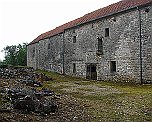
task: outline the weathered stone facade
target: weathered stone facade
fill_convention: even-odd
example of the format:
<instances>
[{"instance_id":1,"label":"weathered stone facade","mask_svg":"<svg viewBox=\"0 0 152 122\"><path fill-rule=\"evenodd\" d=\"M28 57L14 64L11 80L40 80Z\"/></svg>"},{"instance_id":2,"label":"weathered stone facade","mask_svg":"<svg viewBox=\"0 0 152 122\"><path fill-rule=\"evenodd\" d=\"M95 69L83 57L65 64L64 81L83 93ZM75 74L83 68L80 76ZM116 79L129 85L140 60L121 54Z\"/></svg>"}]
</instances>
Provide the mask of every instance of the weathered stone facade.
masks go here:
<instances>
[{"instance_id":1,"label":"weathered stone facade","mask_svg":"<svg viewBox=\"0 0 152 122\"><path fill-rule=\"evenodd\" d=\"M63 62L62 64L63 54L63 34L58 34L60 35L57 35L48 39L45 39L41 41L38 43L36 43L32 45L27 46L27 51L28 49L27 53L28 59L27 64L28 62L28 66L30 66L36 69L41 69L48 70L56 72L62 72L62 69L63 65L62 67Z\"/></svg>"},{"instance_id":2,"label":"weathered stone facade","mask_svg":"<svg viewBox=\"0 0 152 122\"><path fill-rule=\"evenodd\" d=\"M111 80L130 81L141 82L141 73L142 75L143 82L152 82L152 4L148 4L139 8L134 8L123 11L94 20L80 25L65 29L63 32L45 39L41 40L34 44L30 44L27 46L28 50L27 57L28 66L32 66L36 69L43 69L60 73L64 73L68 75L100 80ZM142 67L142 73L141 70L141 65ZM141 43L139 42L141 38ZM142 57L142 62L140 61Z\"/></svg>"}]
</instances>

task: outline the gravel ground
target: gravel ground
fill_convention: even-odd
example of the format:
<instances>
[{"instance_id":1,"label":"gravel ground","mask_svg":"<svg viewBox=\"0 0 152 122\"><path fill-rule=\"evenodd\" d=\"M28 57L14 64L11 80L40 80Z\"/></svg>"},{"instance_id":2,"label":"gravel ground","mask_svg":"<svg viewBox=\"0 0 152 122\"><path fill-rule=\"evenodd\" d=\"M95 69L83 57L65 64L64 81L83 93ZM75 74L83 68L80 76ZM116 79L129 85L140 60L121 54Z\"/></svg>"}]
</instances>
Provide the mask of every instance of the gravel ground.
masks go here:
<instances>
[{"instance_id":1,"label":"gravel ground","mask_svg":"<svg viewBox=\"0 0 152 122\"><path fill-rule=\"evenodd\" d=\"M57 111L55 113L51 113L48 115L40 113L36 113L32 112L28 113L21 112L20 110L16 110L12 108L8 109L6 109L9 105L10 107L10 102L5 103L1 102L0 101L0 122L71 122L69 121L76 122L82 122L80 121L86 122L91 121L91 117L88 113L84 106L83 107L82 102L80 106L80 102L70 95L67 95L64 94L60 95L56 95L55 94L54 99L58 107ZM15 88L18 84L11 82L15 80L14 79L10 79L8 80L4 79L0 79L1 83L0 82L0 87L1 89L5 87L9 88L15 86ZM28 87L26 86L24 84L24 89L27 87L27 89L29 89L29 85ZM1 92L1 101L2 101L3 96L2 98L2 93ZM47 96L47 99L50 99L48 98L53 96Z\"/></svg>"},{"instance_id":2,"label":"gravel ground","mask_svg":"<svg viewBox=\"0 0 152 122\"><path fill-rule=\"evenodd\" d=\"M7 106L3 108L8 108L9 102L4 105L5 102L1 99L4 97L0 94L0 122L70 122L68 121L75 122L100 122L98 121L107 122L152 122L152 86L147 84L143 85L110 83L97 81L88 81L83 79L79 79L71 77L56 74L47 72L41 72L46 74L54 80L44 82L43 87L39 87L38 89L47 88L56 92L53 99L58 107L57 111L48 115L41 113L35 113L33 112L27 113L12 109L4 111L2 109L3 106ZM5 86L9 88L19 85L18 83L14 83L12 79L0 79L0 88L3 88ZM27 89L31 88L24 85L20 85ZM47 100L51 100L51 96L47 96Z\"/></svg>"},{"instance_id":3,"label":"gravel ground","mask_svg":"<svg viewBox=\"0 0 152 122\"><path fill-rule=\"evenodd\" d=\"M77 100L70 96L64 95L60 96L58 96L56 100L58 104L58 111L49 115L42 115L38 113L34 113L34 112L24 114L17 110L12 110L8 112L1 112L0 115L0 122L71 122L69 121L76 122L82 122L80 121L86 122L91 121L91 116L88 115L87 112L83 106L79 104L79 102Z\"/></svg>"}]
</instances>

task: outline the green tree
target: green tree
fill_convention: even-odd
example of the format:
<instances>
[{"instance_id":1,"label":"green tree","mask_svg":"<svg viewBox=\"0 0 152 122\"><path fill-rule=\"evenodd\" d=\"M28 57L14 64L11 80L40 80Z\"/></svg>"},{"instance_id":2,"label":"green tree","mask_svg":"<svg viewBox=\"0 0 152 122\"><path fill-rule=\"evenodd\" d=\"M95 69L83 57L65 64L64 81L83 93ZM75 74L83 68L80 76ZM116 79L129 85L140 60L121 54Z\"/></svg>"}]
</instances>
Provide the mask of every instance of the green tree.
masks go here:
<instances>
[{"instance_id":1,"label":"green tree","mask_svg":"<svg viewBox=\"0 0 152 122\"><path fill-rule=\"evenodd\" d=\"M22 46L20 43L17 47L17 51L18 50L16 54L16 58L17 60L16 61L18 65L23 65L23 66L27 65L27 59L26 61L27 57L27 53L26 44L25 42Z\"/></svg>"},{"instance_id":2,"label":"green tree","mask_svg":"<svg viewBox=\"0 0 152 122\"><path fill-rule=\"evenodd\" d=\"M2 63L3 63L1 59L0 60L0 65L2 65Z\"/></svg>"},{"instance_id":3,"label":"green tree","mask_svg":"<svg viewBox=\"0 0 152 122\"><path fill-rule=\"evenodd\" d=\"M26 66L27 62L26 61L26 51L27 53L26 45L28 44L24 43L21 45L22 44L17 45L7 46L2 50L5 52L5 58L3 62L6 64L11 65L17 66L18 65Z\"/></svg>"}]
</instances>

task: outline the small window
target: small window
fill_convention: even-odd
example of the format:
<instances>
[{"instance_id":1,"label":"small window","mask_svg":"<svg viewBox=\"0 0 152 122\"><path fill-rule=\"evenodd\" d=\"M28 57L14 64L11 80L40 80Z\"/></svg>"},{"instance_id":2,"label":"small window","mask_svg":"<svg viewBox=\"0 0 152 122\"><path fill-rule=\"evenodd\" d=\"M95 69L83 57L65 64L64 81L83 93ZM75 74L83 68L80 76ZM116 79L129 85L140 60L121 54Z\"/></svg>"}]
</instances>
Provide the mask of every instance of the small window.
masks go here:
<instances>
[{"instance_id":1,"label":"small window","mask_svg":"<svg viewBox=\"0 0 152 122\"><path fill-rule=\"evenodd\" d=\"M106 28L105 31L105 37L109 37L109 28Z\"/></svg>"},{"instance_id":2,"label":"small window","mask_svg":"<svg viewBox=\"0 0 152 122\"><path fill-rule=\"evenodd\" d=\"M50 44L48 44L48 49L50 49Z\"/></svg>"},{"instance_id":3,"label":"small window","mask_svg":"<svg viewBox=\"0 0 152 122\"><path fill-rule=\"evenodd\" d=\"M115 18L114 16L113 21L116 22L116 17Z\"/></svg>"},{"instance_id":4,"label":"small window","mask_svg":"<svg viewBox=\"0 0 152 122\"><path fill-rule=\"evenodd\" d=\"M76 36L73 36L73 43L76 43Z\"/></svg>"},{"instance_id":5,"label":"small window","mask_svg":"<svg viewBox=\"0 0 152 122\"><path fill-rule=\"evenodd\" d=\"M111 73L117 72L116 71L116 61L111 61L110 63L110 67Z\"/></svg>"},{"instance_id":6,"label":"small window","mask_svg":"<svg viewBox=\"0 0 152 122\"><path fill-rule=\"evenodd\" d=\"M32 57L36 56L35 55L35 48L34 48L32 53Z\"/></svg>"},{"instance_id":7,"label":"small window","mask_svg":"<svg viewBox=\"0 0 152 122\"><path fill-rule=\"evenodd\" d=\"M92 25L92 28L94 28L94 24L92 23L91 27Z\"/></svg>"},{"instance_id":8,"label":"small window","mask_svg":"<svg viewBox=\"0 0 152 122\"><path fill-rule=\"evenodd\" d=\"M75 30L73 30L73 33L75 33Z\"/></svg>"},{"instance_id":9,"label":"small window","mask_svg":"<svg viewBox=\"0 0 152 122\"><path fill-rule=\"evenodd\" d=\"M103 43L102 38L98 38L98 48L97 53L102 54L103 54Z\"/></svg>"},{"instance_id":10,"label":"small window","mask_svg":"<svg viewBox=\"0 0 152 122\"><path fill-rule=\"evenodd\" d=\"M148 8L146 8L145 11L147 13L151 10Z\"/></svg>"},{"instance_id":11,"label":"small window","mask_svg":"<svg viewBox=\"0 0 152 122\"><path fill-rule=\"evenodd\" d=\"M73 63L73 73L76 73L76 65L77 64Z\"/></svg>"}]
</instances>

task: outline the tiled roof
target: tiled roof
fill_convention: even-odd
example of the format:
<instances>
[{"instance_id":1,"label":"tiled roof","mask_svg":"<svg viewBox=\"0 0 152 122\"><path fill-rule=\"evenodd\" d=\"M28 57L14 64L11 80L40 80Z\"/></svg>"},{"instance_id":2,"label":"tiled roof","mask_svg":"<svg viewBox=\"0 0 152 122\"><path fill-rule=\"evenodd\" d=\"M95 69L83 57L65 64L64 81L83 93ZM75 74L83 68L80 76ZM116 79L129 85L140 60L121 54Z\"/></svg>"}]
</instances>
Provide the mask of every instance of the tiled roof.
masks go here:
<instances>
[{"instance_id":1,"label":"tiled roof","mask_svg":"<svg viewBox=\"0 0 152 122\"><path fill-rule=\"evenodd\" d=\"M64 24L60 26L55 28L56 29L51 30L40 35L29 44L31 44L35 43L41 40L58 34L63 32L66 29L79 25L83 24L96 19L104 17L110 15L126 10L132 8L139 6L141 6L152 2L152 0L124 0L120 1L116 3L112 4L108 6L97 10L87 14L79 18Z\"/></svg>"}]
</instances>

